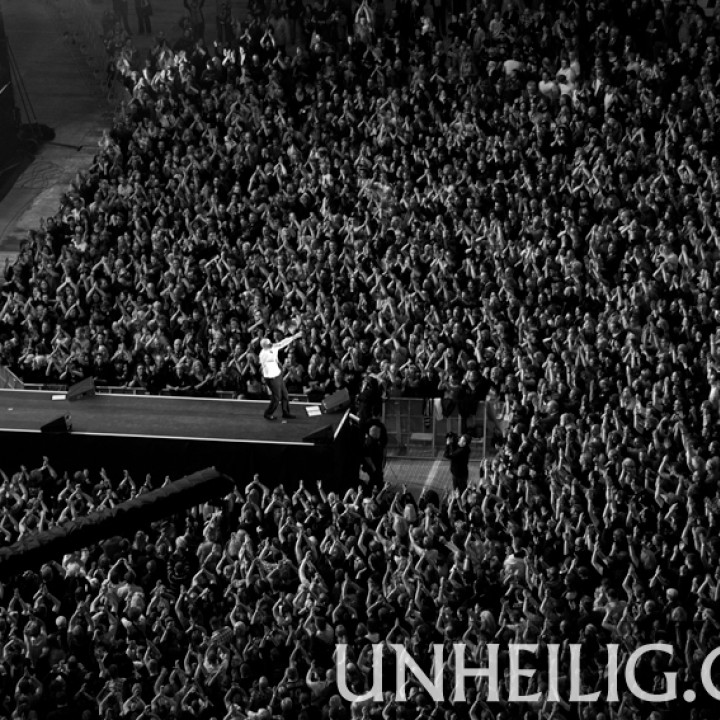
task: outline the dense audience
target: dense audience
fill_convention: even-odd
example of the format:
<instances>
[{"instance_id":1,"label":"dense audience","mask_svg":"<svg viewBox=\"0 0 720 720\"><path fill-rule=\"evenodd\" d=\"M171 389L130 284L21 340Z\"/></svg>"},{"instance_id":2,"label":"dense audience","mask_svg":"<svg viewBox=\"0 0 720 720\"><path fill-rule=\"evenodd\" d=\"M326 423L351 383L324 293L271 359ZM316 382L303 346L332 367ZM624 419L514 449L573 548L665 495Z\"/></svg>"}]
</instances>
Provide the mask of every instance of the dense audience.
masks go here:
<instances>
[{"instance_id":1,"label":"dense audience","mask_svg":"<svg viewBox=\"0 0 720 720\"><path fill-rule=\"evenodd\" d=\"M511 451L494 459L464 492L423 493L418 501L404 488L358 486L343 493L327 492L321 483L301 484L294 492L264 486L259 477L213 505L207 505L43 565L3 584L0 599L0 716L26 719L113 718L226 718L230 720L277 718L413 718L528 719L664 718L672 703L641 704L621 687L621 702L568 703L569 643L582 644L581 687L584 692L606 689L607 644L620 643L620 668L634 647L655 640L673 645L674 659L651 653L641 662L638 675L645 691L662 692L664 671L677 671L680 689L697 688L699 699L683 717L715 718L717 711L698 687L702 658L719 643L717 539L713 533L719 519L715 482L686 483L678 464L664 457L657 471L639 472L631 456L594 470L581 460L579 473L553 467L545 478L526 465L510 473ZM8 542L93 509L109 506L153 487L151 477L141 485L127 474L58 473L45 458L41 467L3 477L2 528ZM348 645L347 690L358 696L370 689L372 643L403 644L429 675L432 643L445 644L446 702L435 703L412 675L407 677L407 701L397 701L392 653L383 662L383 702L345 700L338 684L336 644ZM547 698L547 660L544 650L525 661L538 672L521 690L542 694L535 703L507 703L507 643L560 644L560 702ZM500 701L491 703L484 680L466 681L466 702L453 702L452 643L465 642L468 665L487 666L487 643L500 643ZM596 442L605 444L611 420L598 428Z\"/></svg>"},{"instance_id":2,"label":"dense audience","mask_svg":"<svg viewBox=\"0 0 720 720\"><path fill-rule=\"evenodd\" d=\"M387 18L366 2L351 16L334 17L315 7L295 23L302 45L283 44L276 20L234 25L234 39L220 45L194 37L191 27L172 47L162 35L144 63L129 50L118 63L131 97L126 113L104 137L96 161L63 199L61 211L27 241L17 263L8 268L2 313L3 359L29 381L69 382L90 373L109 384L205 395L222 388L251 393L258 376L257 339L301 325L306 333L287 359L287 372L303 389L322 386L340 369L357 385L357 375L368 371L380 378L386 394L450 394L473 363L501 394L533 389L546 374L544 393L590 395L580 376L609 367L608 379L615 387L618 351L631 374L620 379L632 391L646 363L655 368L683 352L687 361L708 351L715 308L711 279L715 266L715 83L718 50L710 20L689 4L586 4L586 15L546 3L534 9L486 2L465 15L437 15L438 27L404 2ZM598 377L591 397L597 403L602 377ZM351 43L337 31L346 24Z\"/></svg>"},{"instance_id":3,"label":"dense audience","mask_svg":"<svg viewBox=\"0 0 720 720\"><path fill-rule=\"evenodd\" d=\"M191 394L258 393L258 340L304 329L286 362L287 377L300 388L323 392L373 376L385 394L437 397L444 412L467 409L490 392L507 402L512 420L502 449L463 490L437 502L362 487L339 498L315 487L292 494L257 483L227 499L221 513L205 511L53 564L3 589L4 703L12 717L49 717L69 705L99 717L312 718L621 719L718 716L699 688L699 662L718 644L720 469L720 395L718 191L718 20L704 3L544 2L398 3L386 18L380 5L287 2L265 23L260 7L247 23L224 22L222 43L205 42L209 26L195 17L172 46L162 35L145 63L130 54L118 65L130 97L125 114L104 137L96 161L7 269L0 318L3 361L28 381L69 382L93 373L103 383ZM675 659L648 656L640 663L646 689L662 690L664 670L678 670L682 688L697 688L699 701L679 709L623 696L619 704L488 703L481 687L464 704L435 706L421 690L397 704L389 686L384 703L350 705L338 698L332 651L338 641L351 645L350 686L360 693L370 680L369 642L404 641L416 657L432 642L462 641L481 665L488 642L580 642L584 647L583 688L602 686L607 643L620 642L622 662L636 645L658 639L675 646ZM83 475L34 489L24 473L5 482L2 533L10 540L102 502L116 483ZM546 657L540 652L533 687L546 694Z\"/></svg>"}]
</instances>

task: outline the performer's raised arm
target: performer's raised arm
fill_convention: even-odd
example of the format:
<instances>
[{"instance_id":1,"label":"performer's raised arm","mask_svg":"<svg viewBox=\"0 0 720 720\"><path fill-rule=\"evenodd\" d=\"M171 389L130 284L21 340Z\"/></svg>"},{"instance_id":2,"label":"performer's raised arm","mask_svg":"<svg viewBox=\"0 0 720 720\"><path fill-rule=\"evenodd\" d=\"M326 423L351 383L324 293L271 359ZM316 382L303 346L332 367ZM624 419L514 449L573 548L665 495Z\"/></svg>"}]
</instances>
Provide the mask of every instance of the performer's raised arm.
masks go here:
<instances>
[{"instance_id":1,"label":"performer's raised arm","mask_svg":"<svg viewBox=\"0 0 720 720\"><path fill-rule=\"evenodd\" d=\"M272 345L273 350L281 350L289 345L297 339L301 337L302 332L298 332L293 335L287 338L286 338L279 342Z\"/></svg>"}]
</instances>

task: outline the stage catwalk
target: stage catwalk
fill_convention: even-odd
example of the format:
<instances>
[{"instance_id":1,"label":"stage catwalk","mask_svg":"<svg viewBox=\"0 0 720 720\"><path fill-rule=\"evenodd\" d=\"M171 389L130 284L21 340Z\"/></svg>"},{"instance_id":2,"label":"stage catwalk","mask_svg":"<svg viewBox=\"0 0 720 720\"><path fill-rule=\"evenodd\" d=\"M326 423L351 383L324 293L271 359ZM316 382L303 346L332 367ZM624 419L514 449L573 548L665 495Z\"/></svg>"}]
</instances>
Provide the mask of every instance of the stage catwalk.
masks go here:
<instances>
[{"instance_id":1,"label":"stage catwalk","mask_svg":"<svg viewBox=\"0 0 720 720\"><path fill-rule=\"evenodd\" d=\"M77 469L119 466L129 469L137 475L148 472L179 477L209 466L214 466L235 478L246 480L255 472L261 471L291 485L301 479L310 480L319 478L343 485L346 478L354 482L355 466L354 440L345 435L341 414L307 417L306 403L290 403L296 419L268 421L263 418L266 401L252 401L103 394L73 402L53 399L52 391L0 390L0 468L14 470L14 463L27 464L30 457L39 467L43 455L47 454L53 463L62 461L65 467L77 462ZM49 434L39 432L43 425L67 414L71 415L72 430L71 434ZM319 444L302 440L308 435L324 428L329 430L328 442Z\"/></svg>"},{"instance_id":2,"label":"stage catwalk","mask_svg":"<svg viewBox=\"0 0 720 720\"><path fill-rule=\"evenodd\" d=\"M64 394L47 391L0 390L0 429L7 430L39 431L42 425L64 414L70 413L74 433L140 437L254 442L301 443L303 437L333 420L338 421L338 416L307 417L305 404L291 403L296 420L284 422L278 419L271 423L262 417L267 401L254 401L104 394L73 402L65 400L52 400L53 395Z\"/></svg>"}]
</instances>

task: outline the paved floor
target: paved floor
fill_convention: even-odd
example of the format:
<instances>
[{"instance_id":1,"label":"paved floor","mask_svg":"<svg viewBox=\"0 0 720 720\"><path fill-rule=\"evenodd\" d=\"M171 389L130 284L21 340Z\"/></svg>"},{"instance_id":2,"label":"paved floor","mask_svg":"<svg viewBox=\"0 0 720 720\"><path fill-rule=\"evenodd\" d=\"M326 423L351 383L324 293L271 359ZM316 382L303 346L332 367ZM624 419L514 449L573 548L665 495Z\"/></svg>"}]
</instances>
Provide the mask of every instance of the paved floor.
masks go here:
<instances>
[{"instance_id":1,"label":"paved floor","mask_svg":"<svg viewBox=\"0 0 720 720\"><path fill-rule=\"evenodd\" d=\"M88 67L66 33L59 9L64 0L0 0L0 6L4 17L8 41L37 121L54 128L56 135L54 142L44 144L34 161L20 177L13 188L0 204L0 262L16 253L21 239L26 236L28 230L38 227L40 219L56 212L58 200L77 172L89 166L96 149L102 126L109 121L108 106Z\"/></svg>"},{"instance_id":2,"label":"paved floor","mask_svg":"<svg viewBox=\"0 0 720 720\"><path fill-rule=\"evenodd\" d=\"M449 466L450 462L442 457L432 460L415 460L403 458L389 458L385 470L385 479L394 487L400 488L404 483L417 498L425 490L433 489L441 495L452 487L452 481ZM478 478L482 463L478 460L470 460L470 480L475 482Z\"/></svg>"}]
</instances>

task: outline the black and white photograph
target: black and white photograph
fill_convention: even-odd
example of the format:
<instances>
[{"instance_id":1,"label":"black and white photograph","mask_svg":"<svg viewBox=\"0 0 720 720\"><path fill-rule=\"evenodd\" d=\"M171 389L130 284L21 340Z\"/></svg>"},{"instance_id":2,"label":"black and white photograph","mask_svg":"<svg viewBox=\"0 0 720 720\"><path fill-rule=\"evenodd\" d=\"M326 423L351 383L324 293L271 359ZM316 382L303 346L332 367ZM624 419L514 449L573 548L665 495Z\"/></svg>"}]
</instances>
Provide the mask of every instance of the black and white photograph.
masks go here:
<instances>
[{"instance_id":1,"label":"black and white photograph","mask_svg":"<svg viewBox=\"0 0 720 720\"><path fill-rule=\"evenodd\" d=\"M720 11L717 0L0 0L0 720L717 720L720 715Z\"/></svg>"}]
</instances>

